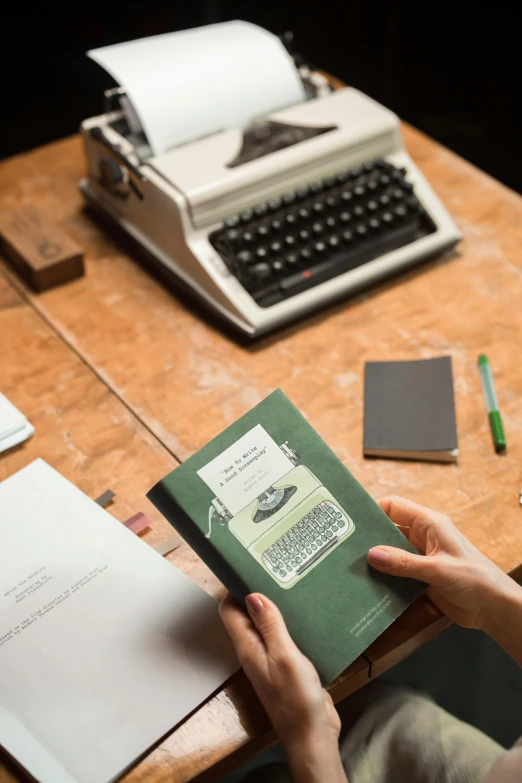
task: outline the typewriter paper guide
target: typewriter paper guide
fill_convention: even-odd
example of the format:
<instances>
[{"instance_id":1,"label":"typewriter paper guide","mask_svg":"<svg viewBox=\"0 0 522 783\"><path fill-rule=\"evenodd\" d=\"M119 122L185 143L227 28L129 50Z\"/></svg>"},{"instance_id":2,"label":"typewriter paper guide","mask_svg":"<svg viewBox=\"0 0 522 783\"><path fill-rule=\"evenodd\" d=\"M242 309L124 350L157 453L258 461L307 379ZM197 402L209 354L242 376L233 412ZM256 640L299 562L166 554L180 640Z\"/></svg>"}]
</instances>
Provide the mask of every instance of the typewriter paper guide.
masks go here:
<instances>
[{"instance_id":1,"label":"typewriter paper guide","mask_svg":"<svg viewBox=\"0 0 522 783\"><path fill-rule=\"evenodd\" d=\"M154 154L158 154L173 146L202 135L227 128L246 125L253 117L305 100L305 91L292 59L276 36L252 23L233 21L184 31L155 36L89 51L88 55L109 72L125 90L140 120Z\"/></svg>"},{"instance_id":2,"label":"typewriter paper guide","mask_svg":"<svg viewBox=\"0 0 522 783\"><path fill-rule=\"evenodd\" d=\"M0 484L0 745L40 783L109 783L219 687L239 666L218 615L216 602L42 460L37 460Z\"/></svg>"}]
</instances>

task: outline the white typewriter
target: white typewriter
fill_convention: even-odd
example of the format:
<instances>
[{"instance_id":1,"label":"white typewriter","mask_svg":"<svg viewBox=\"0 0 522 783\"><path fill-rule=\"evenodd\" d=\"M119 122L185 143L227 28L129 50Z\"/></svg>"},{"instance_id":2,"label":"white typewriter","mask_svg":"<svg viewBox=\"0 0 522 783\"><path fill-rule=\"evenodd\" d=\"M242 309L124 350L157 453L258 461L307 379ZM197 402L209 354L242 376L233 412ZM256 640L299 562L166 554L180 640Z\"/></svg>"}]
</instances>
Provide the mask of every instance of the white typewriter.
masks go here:
<instances>
[{"instance_id":1,"label":"white typewriter","mask_svg":"<svg viewBox=\"0 0 522 783\"><path fill-rule=\"evenodd\" d=\"M174 133L174 143L165 142L166 121L161 105L145 106L150 95L142 85L133 93L128 77L110 95L120 105L82 123L88 174L79 184L86 199L136 239L158 271L192 293L208 307L247 336L256 337L400 271L456 243L461 238L456 225L404 148L397 116L353 87L332 91L323 77L307 68L297 69L289 55L284 65L286 81L291 67L299 85L289 97L291 104L281 108L281 95L274 97L275 109L265 111L271 100L263 94L263 116L252 116L253 109L246 106L242 125L227 125L227 117L213 118L214 103L202 112L197 88L191 101L180 92L179 110L187 124L180 141ZM150 86L163 65L148 61ZM235 109L243 107L241 86L235 86ZM165 104L172 115L177 93ZM162 143L150 143L159 128L162 134ZM154 115L146 124L145 112ZM119 60L111 72L118 74Z\"/></svg>"}]
</instances>

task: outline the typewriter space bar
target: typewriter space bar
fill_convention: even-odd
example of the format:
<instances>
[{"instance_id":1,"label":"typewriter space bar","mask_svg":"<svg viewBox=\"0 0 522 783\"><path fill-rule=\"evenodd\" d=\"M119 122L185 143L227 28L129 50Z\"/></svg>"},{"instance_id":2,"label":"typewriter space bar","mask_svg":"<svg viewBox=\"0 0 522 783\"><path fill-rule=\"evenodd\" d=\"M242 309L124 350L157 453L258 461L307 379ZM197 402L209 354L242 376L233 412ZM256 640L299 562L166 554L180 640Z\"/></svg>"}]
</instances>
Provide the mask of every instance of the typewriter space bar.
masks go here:
<instances>
[{"instance_id":1,"label":"typewriter space bar","mask_svg":"<svg viewBox=\"0 0 522 783\"><path fill-rule=\"evenodd\" d=\"M295 573L299 575L303 573L312 565L328 550L339 541L338 537L334 537L326 544L322 548L317 551L313 557L297 569Z\"/></svg>"}]
</instances>

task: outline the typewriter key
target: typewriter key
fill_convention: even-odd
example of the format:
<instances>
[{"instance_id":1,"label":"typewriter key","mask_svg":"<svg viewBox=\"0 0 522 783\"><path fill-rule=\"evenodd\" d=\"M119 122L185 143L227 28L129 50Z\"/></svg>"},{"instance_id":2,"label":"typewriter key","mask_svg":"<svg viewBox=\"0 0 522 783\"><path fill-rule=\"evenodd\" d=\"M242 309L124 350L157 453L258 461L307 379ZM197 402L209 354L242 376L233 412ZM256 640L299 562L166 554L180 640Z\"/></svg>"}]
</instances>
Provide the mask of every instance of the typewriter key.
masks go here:
<instances>
[{"instance_id":1,"label":"typewriter key","mask_svg":"<svg viewBox=\"0 0 522 783\"><path fill-rule=\"evenodd\" d=\"M260 262L262 263L258 263L251 268L251 272L253 277L259 279L259 280L268 278L271 274L271 269L268 263L264 262Z\"/></svg>"},{"instance_id":2,"label":"typewriter key","mask_svg":"<svg viewBox=\"0 0 522 783\"><path fill-rule=\"evenodd\" d=\"M232 245L234 245L238 243L240 237L240 233L234 229L230 229L226 234L226 238L228 242Z\"/></svg>"},{"instance_id":3,"label":"typewriter key","mask_svg":"<svg viewBox=\"0 0 522 783\"><path fill-rule=\"evenodd\" d=\"M250 222L253 218L253 211L250 209L240 213L240 217L241 223L245 224Z\"/></svg>"},{"instance_id":4,"label":"typewriter key","mask_svg":"<svg viewBox=\"0 0 522 783\"><path fill-rule=\"evenodd\" d=\"M328 196L325 200L326 205L330 208L334 208L338 203L338 199L336 196L330 195L332 196Z\"/></svg>"},{"instance_id":5,"label":"typewriter key","mask_svg":"<svg viewBox=\"0 0 522 783\"><path fill-rule=\"evenodd\" d=\"M246 250L242 250L244 251L239 252L236 257L238 262L242 265L247 265L251 263L253 259L253 256L251 252Z\"/></svg>"}]
</instances>

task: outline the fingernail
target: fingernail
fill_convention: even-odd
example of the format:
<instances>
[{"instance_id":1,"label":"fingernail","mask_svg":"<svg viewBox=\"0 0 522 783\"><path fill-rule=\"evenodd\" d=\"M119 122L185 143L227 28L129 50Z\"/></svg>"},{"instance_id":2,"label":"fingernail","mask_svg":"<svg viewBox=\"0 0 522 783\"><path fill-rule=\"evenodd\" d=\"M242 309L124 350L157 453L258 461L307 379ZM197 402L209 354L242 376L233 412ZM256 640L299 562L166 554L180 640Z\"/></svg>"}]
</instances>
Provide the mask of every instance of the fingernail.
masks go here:
<instances>
[{"instance_id":1,"label":"fingernail","mask_svg":"<svg viewBox=\"0 0 522 783\"><path fill-rule=\"evenodd\" d=\"M251 615L258 615L263 610L264 606L261 600L256 594L251 594L246 597L246 602L248 610Z\"/></svg>"},{"instance_id":2,"label":"fingernail","mask_svg":"<svg viewBox=\"0 0 522 783\"><path fill-rule=\"evenodd\" d=\"M384 550L380 548L376 547L369 550L368 555L368 559L373 562L377 564L386 564L389 560L389 554Z\"/></svg>"}]
</instances>

